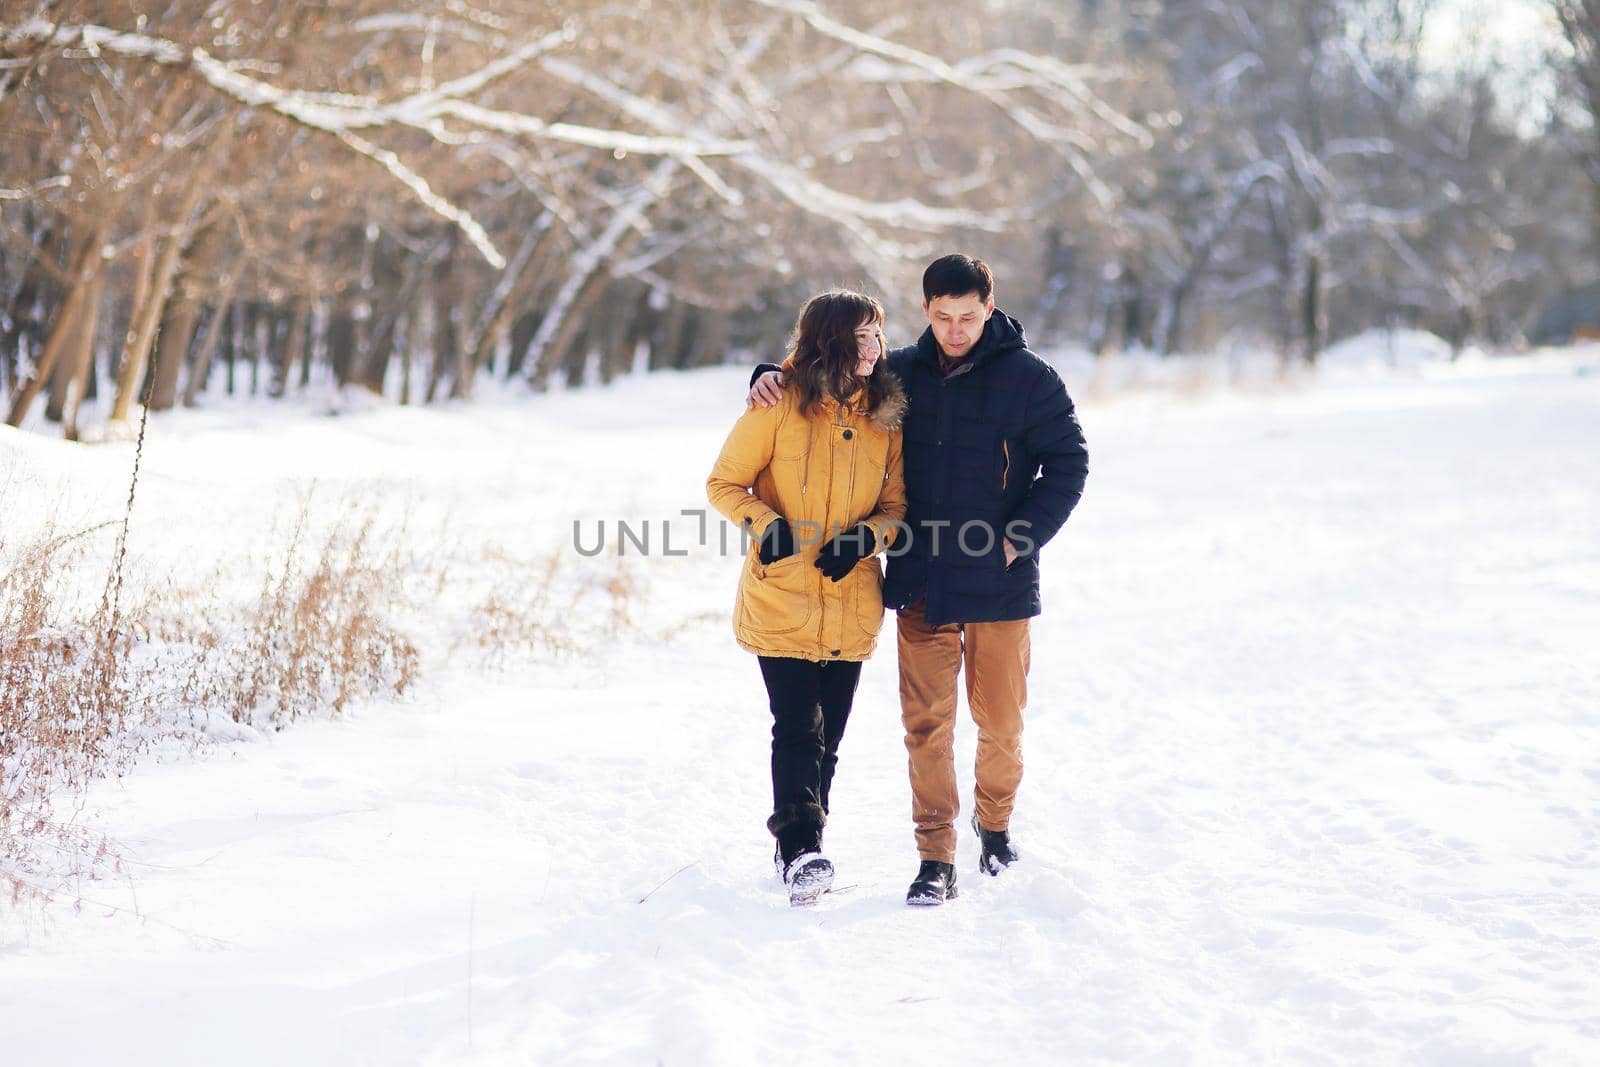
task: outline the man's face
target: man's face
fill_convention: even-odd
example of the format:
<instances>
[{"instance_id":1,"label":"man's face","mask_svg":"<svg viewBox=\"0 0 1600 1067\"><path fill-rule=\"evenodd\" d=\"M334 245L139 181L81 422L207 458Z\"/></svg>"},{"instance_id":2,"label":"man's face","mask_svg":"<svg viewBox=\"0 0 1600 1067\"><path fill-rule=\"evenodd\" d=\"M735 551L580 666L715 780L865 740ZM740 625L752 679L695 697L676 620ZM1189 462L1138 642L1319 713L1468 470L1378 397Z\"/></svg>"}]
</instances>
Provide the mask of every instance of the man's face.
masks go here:
<instances>
[{"instance_id":1,"label":"man's face","mask_svg":"<svg viewBox=\"0 0 1600 1067\"><path fill-rule=\"evenodd\" d=\"M961 296L939 296L923 304L929 322L940 348L948 358L961 358L969 353L982 335L985 326L995 308L992 298L985 302L974 292Z\"/></svg>"}]
</instances>

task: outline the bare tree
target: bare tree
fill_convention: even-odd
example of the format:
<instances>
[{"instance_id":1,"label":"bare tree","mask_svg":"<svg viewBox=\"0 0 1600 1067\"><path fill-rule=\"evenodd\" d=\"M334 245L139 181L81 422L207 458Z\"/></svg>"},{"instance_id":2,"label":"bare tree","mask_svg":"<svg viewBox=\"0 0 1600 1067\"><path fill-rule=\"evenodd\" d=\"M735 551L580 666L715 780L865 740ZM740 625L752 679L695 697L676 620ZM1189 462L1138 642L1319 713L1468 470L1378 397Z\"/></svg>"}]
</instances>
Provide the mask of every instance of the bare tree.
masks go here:
<instances>
[{"instance_id":1,"label":"bare tree","mask_svg":"<svg viewBox=\"0 0 1600 1067\"><path fill-rule=\"evenodd\" d=\"M1334 339L1372 326L1421 325L1457 340L1514 336L1530 302L1580 269L1567 217L1541 217L1537 204L1568 205L1582 172L1503 114L1492 76L1427 87L1417 48L1430 4L1421 0L1179 0L1158 6L1115 0L1002 0L933 17L912 0L696 0L674 5L354 0L333 11L313 0L180 0L139 13L115 0L42 1L0 14L0 109L9 151L0 154L0 383L13 424L49 389L47 413L70 423L87 396L111 419L128 418L147 388L153 409L203 401L208 385L279 395L356 384L410 402L469 396L482 374L578 385L634 369L698 367L738 348L776 349L808 291L837 282L875 288L908 320L920 263L953 245L981 253L1000 269L1003 301L1045 336L1078 336L1102 352L1137 345L1171 353L1245 335L1309 360ZM1570 83L1589 121L1557 108L1598 179L1592 1L1555 3L1570 41Z\"/></svg>"}]
</instances>

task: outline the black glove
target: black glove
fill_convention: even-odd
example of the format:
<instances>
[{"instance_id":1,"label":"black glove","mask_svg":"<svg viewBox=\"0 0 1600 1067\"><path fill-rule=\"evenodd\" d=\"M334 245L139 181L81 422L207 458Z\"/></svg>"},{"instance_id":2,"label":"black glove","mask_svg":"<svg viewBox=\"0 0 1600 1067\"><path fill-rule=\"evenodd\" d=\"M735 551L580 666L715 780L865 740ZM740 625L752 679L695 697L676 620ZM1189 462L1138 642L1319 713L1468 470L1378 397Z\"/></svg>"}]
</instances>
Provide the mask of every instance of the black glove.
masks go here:
<instances>
[{"instance_id":1,"label":"black glove","mask_svg":"<svg viewBox=\"0 0 1600 1067\"><path fill-rule=\"evenodd\" d=\"M796 550L793 533L785 518L779 516L768 525L758 550L758 558L762 564L769 565L794 554Z\"/></svg>"},{"instance_id":2,"label":"black glove","mask_svg":"<svg viewBox=\"0 0 1600 1067\"><path fill-rule=\"evenodd\" d=\"M871 555L876 548L876 538L871 528L862 523L849 530L840 532L823 545L814 565L835 583L841 581L863 559Z\"/></svg>"}]
</instances>

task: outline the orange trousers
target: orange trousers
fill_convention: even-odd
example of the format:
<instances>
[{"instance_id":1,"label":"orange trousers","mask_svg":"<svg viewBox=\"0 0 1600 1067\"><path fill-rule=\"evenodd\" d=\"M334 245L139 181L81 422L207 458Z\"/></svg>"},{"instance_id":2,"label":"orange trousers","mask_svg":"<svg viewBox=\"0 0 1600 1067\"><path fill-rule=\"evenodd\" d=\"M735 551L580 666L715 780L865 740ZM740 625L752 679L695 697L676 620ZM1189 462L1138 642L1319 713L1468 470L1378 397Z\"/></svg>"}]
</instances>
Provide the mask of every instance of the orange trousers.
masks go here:
<instances>
[{"instance_id":1,"label":"orange trousers","mask_svg":"<svg viewBox=\"0 0 1600 1067\"><path fill-rule=\"evenodd\" d=\"M956 848L956 821L960 811L953 752L958 674L965 665L968 706L978 730L975 805L979 825L989 830L1007 830L1023 770L1021 743L1030 656L1029 620L927 626L921 603L898 612L898 642L900 693L918 850L922 859L954 863Z\"/></svg>"}]
</instances>

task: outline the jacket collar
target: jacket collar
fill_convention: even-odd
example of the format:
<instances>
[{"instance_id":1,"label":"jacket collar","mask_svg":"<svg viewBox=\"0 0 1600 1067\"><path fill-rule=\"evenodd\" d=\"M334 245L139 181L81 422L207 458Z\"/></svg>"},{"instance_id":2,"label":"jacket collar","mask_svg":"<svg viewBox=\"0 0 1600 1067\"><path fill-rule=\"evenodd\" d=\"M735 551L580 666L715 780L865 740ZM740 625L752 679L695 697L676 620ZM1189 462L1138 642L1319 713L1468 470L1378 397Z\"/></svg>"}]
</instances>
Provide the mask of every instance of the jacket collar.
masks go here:
<instances>
[{"instance_id":1,"label":"jacket collar","mask_svg":"<svg viewBox=\"0 0 1600 1067\"><path fill-rule=\"evenodd\" d=\"M875 409L868 412L864 393L859 392L843 405L853 415L865 416L876 426L886 432L893 432L900 429L907 404L907 400L902 384L897 376L884 367L882 371L887 380L887 389L883 398ZM831 415L838 410L839 403L830 396L823 396L818 403ZM787 375L793 371L793 357L789 356L780 367Z\"/></svg>"},{"instance_id":2,"label":"jacket collar","mask_svg":"<svg viewBox=\"0 0 1600 1067\"><path fill-rule=\"evenodd\" d=\"M886 432L893 432L900 429L907 403L905 392L898 378L885 370L887 388L884 396L875 408L868 411L865 394L860 391L842 404L829 396L822 397L819 402L824 410L832 415L842 407L851 415L865 417L874 425Z\"/></svg>"}]
</instances>

